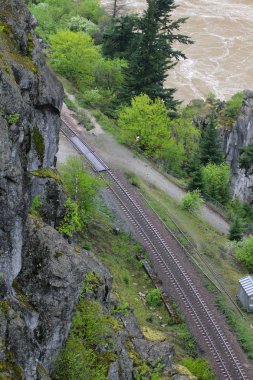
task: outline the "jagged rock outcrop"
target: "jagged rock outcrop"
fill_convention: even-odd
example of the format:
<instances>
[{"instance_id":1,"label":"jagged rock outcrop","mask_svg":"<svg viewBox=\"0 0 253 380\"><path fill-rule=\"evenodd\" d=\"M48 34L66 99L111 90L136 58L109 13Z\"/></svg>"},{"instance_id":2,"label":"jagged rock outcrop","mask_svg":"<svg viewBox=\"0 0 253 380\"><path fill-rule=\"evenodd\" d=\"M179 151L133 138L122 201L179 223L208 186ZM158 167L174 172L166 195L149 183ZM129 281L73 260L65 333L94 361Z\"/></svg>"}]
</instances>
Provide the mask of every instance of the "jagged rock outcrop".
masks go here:
<instances>
[{"instance_id":1,"label":"jagged rock outcrop","mask_svg":"<svg viewBox=\"0 0 253 380\"><path fill-rule=\"evenodd\" d=\"M253 200L253 176L246 177L244 170L240 169L238 163L239 152L239 148L244 147L248 145L253 143L253 92L248 90L245 93L245 97L241 111L241 112L237 120L233 126L231 130L225 132L224 139L224 149L228 163L230 164L232 177L231 185L232 193L232 197L238 196L242 200L252 202Z\"/></svg>"},{"instance_id":2,"label":"jagged rock outcrop","mask_svg":"<svg viewBox=\"0 0 253 380\"><path fill-rule=\"evenodd\" d=\"M0 0L0 210L0 353L1 375L9 379L19 379L34 380L42 378L40 374L43 368L48 369L55 353L62 345L68 333L75 302L78 296L83 277L90 271L94 271L100 279L101 285L97 297L102 300L106 299L111 283L111 275L96 259L94 255L69 245L53 227L64 212L64 195L54 169L57 153L63 90L61 85L47 67L39 43L34 34L35 20L20 0ZM39 193L43 204L41 208L43 220L29 220L28 213L32 198Z\"/></svg>"}]
</instances>

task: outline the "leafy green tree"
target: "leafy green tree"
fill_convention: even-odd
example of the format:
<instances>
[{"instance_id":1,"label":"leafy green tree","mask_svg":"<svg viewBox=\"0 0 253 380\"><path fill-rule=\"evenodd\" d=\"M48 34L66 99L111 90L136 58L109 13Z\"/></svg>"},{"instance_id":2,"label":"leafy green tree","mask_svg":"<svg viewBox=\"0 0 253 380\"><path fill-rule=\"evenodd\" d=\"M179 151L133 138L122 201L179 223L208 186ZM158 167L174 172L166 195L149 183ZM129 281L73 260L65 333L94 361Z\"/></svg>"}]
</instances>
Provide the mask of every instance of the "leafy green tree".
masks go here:
<instances>
[{"instance_id":1,"label":"leafy green tree","mask_svg":"<svg viewBox=\"0 0 253 380\"><path fill-rule=\"evenodd\" d=\"M34 15L38 21L38 25L36 31L43 39L48 40L50 35L54 34L58 30L65 27L67 20L67 16L69 15L73 8L72 0L46 0L42 2L37 2L37 4L30 4L29 9Z\"/></svg>"},{"instance_id":2,"label":"leafy green tree","mask_svg":"<svg viewBox=\"0 0 253 380\"><path fill-rule=\"evenodd\" d=\"M95 177L91 175L86 172L81 158L70 157L66 162L60 166L59 171L61 175L63 183L64 188L68 195L78 204L79 216L82 226L85 226L95 212L95 199L99 189L104 185L101 181Z\"/></svg>"},{"instance_id":3,"label":"leafy green tree","mask_svg":"<svg viewBox=\"0 0 253 380\"><path fill-rule=\"evenodd\" d=\"M239 149L240 156L239 157L239 165L241 169L245 169L246 175L252 175L253 173L253 144L250 144L247 146Z\"/></svg>"},{"instance_id":4,"label":"leafy green tree","mask_svg":"<svg viewBox=\"0 0 253 380\"><path fill-rule=\"evenodd\" d=\"M71 18L68 24L68 26L71 31L76 32L82 31L87 33L92 36L98 31L98 26L94 23L86 18L79 16L75 16Z\"/></svg>"},{"instance_id":5,"label":"leafy green tree","mask_svg":"<svg viewBox=\"0 0 253 380\"><path fill-rule=\"evenodd\" d=\"M177 60L186 56L180 51L173 48L173 42L179 42L185 44L193 43L187 36L177 33L180 26L187 19L183 18L172 20L172 13L176 7L174 0L147 0L148 7L143 16L139 18L137 28L133 29L134 37L133 41L130 45L128 55L129 65L126 71L126 75L127 79L124 91L126 98L130 99L135 96L145 92L151 99L162 98L168 108L175 108L177 102L173 99L174 89L168 89L164 88L164 82L167 76L167 71L175 65Z\"/></svg>"},{"instance_id":6,"label":"leafy green tree","mask_svg":"<svg viewBox=\"0 0 253 380\"><path fill-rule=\"evenodd\" d=\"M250 235L248 238L240 243L239 244L235 251L237 258L242 262L243 262L247 269L251 271L253 270L253 235Z\"/></svg>"},{"instance_id":7,"label":"leafy green tree","mask_svg":"<svg viewBox=\"0 0 253 380\"><path fill-rule=\"evenodd\" d=\"M131 107L123 107L119 113L118 123L121 128L121 137L122 141L139 148L145 154L150 157L168 162L175 168L179 168L184 160L184 148L181 142L177 142L172 133L166 107L162 100L158 98L152 101L147 95L143 94L132 99ZM136 137L139 136L139 142L136 144Z\"/></svg>"},{"instance_id":8,"label":"leafy green tree","mask_svg":"<svg viewBox=\"0 0 253 380\"><path fill-rule=\"evenodd\" d=\"M209 163L208 165L202 168L203 191L208 195L215 199L222 204L226 204L229 199L229 189L230 173L230 169L228 165L224 163L219 165L213 163Z\"/></svg>"},{"instance_id":9,"label":"leafy green tree","mask_svg":"<svg viewBox=\"0 0 253 380\"><path fill-rule=\"evenodd\" d=\"M200 160L203 165L210 164L208 163L213 163L218 165L224 162L224 155L222 151L221 143L219 138L218 131L216 128L216 118L214 114L215 113L211 113L208 123L202 134L200 146Z\"/></svg>"},{"instance_id":10,"label":"leafy green tree","mask_svg":"<svg viewBox=\"0 0 253 380\"><path fill-rule=\"evenodd\" d=\"M94 68L101 57L98 47L95 46L93 40L88 34L79 32L76 33L69 30L56 32L56 34L50 37L51 49L51 61L52 65L57 72L73 82L76 85L80 88L83 86L90 86L95 83Z\"/></svg>"}]
</instances>

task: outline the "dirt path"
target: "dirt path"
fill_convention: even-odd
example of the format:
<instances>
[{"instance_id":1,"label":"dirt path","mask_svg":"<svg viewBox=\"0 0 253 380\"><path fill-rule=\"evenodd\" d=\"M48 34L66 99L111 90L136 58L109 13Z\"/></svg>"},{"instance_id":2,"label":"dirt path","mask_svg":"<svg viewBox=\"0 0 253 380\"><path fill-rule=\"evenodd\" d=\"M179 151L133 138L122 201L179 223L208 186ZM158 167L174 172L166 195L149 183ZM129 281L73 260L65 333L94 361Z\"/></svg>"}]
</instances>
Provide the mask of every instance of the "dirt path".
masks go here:
<instances>
[{"instance_id":1,"label":"dirt path","mask_svg":"<svg viewBox=\"0 0 253 380\"><path fill-rule=\"evenodd\" d=\"M76 132L77 132L88 142L107 164L109 167L132 172L151 185L160 189L173 198L178 201L184 196L185 192L173 183L166 177L153 168L149 163L135 156L134 153L124 146L119 144L111 135L104 131L98 123L95 124L95 128L88 132L74 119L73 114L65 105L62 110L62 114ZM207 207L203 207L200 213L201 217L221 232L226 234L228 231L228 223L219 215ZM61 137L60 142L60 147L58 155L58 159L61 163L70 153L72 149L76 153L74 149L70 147L71 144Z\"/></svg>"}]
</instances>

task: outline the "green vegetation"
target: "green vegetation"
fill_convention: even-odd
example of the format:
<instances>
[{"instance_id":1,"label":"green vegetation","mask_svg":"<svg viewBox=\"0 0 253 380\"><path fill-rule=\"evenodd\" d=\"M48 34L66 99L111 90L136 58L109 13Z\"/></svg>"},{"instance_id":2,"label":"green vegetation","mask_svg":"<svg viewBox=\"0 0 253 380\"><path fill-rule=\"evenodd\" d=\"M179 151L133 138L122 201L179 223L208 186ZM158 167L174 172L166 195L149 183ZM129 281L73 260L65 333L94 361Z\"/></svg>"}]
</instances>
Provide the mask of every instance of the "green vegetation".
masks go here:
<instances>
[{"instance_id":1,"label":"green vegetation","mask_svg":"<svg viewBox=\"0 0 253 380\"><path fill-rule=\"evenodd\" d=\"M199 358L193 359L195 358L188 357L184 359L183 359L181 363L184 366L190 370L190 372L198 378L198 380L214 380L218 379L216 377L210 368L209 364L206 360Z\"/></svg>"},{"instance_id":2,"label":"green vegetation","mask_svg":"<svg viewBox=\"0 0 253 380\"><path fill-rule=\"evenodd\" d=\"M42 205L41 199L40 201L41 196L42 195L38 194L32 199L31 205L29 209L30 212L32 216L38 216L36 217L40 216L40 214L39 210Z\"/></svg>"},{"instance_id":3,"label":"green vegetation","mask_svg":"<svg viewBox=\"0 0 253 380\"><path fill-rule=\"evenodd\" d=\"M45 148L45 144L44 139L42 134L36 126L34 129L33 127L33 139L37 155L40 161L43 162L44 160Z\"/></svg>"},{"instance_id":4,"label":"green vegetation","mask_svg":"<svg viewBox=\"0 0 253 380\"><path fill-rule=\"evenodd\" d=\"M195 148L199 133L192 123L187 120L183 121L181 117L171 120L168 116L168 112L162 100L158 98L152 101L147 95L143 94L132 99L131 106L124 107L120 110L118 122L120 129L121 140L136 149L140 150L147 156L157 160L159 163L163 163L163 166L176 172L181 170L184 162L191 154L191 149ZM136 143L136 136L139 136L139 142Z\"/></svg>"},{"instance_id":5,"label":"green vegetation","mask_svg":"<svg viewBox=\"0 0 253 380\"><path fill-rule=\"evenodd\" d=\"M237 258L245 265L248 270L252 271L253 269L253 235L250 235L247 239L239 243L235 250Z\"/></svg>"},{"instance_id":6,"label":"green vegetation","mask_svg":"<svg viewBox=\"0 0 253 380\"><path fill-rule=\"evenodd\" d=\"M155 289L151 290L147 293L146 298L148 305L151 306L155 307L161 305L162 302L161 297L161 293L160 289Z\"/></svg>"},{"instance_id":7,"label":"green vegetation","mask_svg":"<svg viewBox=\"0 0 253 380\"><path fill-rule=\"evenodd\" d=\"M7 120L9 125L12 125L17 123L20 119L20 114L16 113L11 113L8 117L8 119Z\"/></svg>"},{"instance_id":8,"label":"green vegetation","mask_svg":"<svg viewBox=\"0 0 253 380\"><path fill-rule=\"evenodd\" d=\"M73 236L73 232L77 232L81 230L81 223L78 208L78 204L74 201L69 198L65 201L64 205L65 207L65 214L63 220L59 226L58 231L64 234L68 237Z\"/></svg>"},{"instance_id":9,"label":"green vegetation","mask_svg":"<svg viewBox=\"0 0 253 380\"><path fill-rule=\"evenodd\" d=\"M202 177L203 189L205 193L218 201L222 204L226 204L229 200L229 189L230 173L230 169L228 165L224 163L217 165L213 163L209 163L208 165L202 168Z\"/></svg>"},{"instance_id":10,"label":"green vegetation","mask_svg":"<svg viewBox=\"0 0 253 380\"><path fill-rule=\"evenodd\" d=\"M219 139L218 132L216 125L216 121L215 114L211 113L209 117L208 123L205 129L203 130L202 135L200 147L200 161L202 165L206 165L211 163L219 165L224 161L224 155L222 151L221 143Z\"/></svg>"},{"instance_id":11,"label":"green vegetation","mask_svg":"<svg viewBox=\"0 0 253 380\"><path fill-rule=\"evenodd\" d=\"M182 208L188 211L197 211L200 209L204 202L202 198L199 190L193 190L192 192L188 192L182 199L180 203Z\"/></svg>"},{"instance_id":12,"label":"green vegetation","mask_svg":"<svg viewBox=\"0 0 253 380\"><path fill-rule=\"evenodd\" d=\"M106 352L107 355L103 355L103 351L99 353L96 349L97 345L102 345L106 343L108 335L112 327L113 319L103 314L99 303L95 301L87 300L81 298L76 308L72 322L69 336L65 347L60 354L56 362L52 377L53 380L85 379L106 380L109 364L117 359L116 355L112 352Z\"/></svg>"},{"instance_id":13,"label":"green vegetation","mask_svg":"<svg viewBox=\"0 0 253 380\"><path fill-rule=\"evenodd\" d=\"M78 212L78 219L81 224L82 228L86 227L88 222L91 220L94 215L96 208L95 202L98 189L104 185L102 181L95 177L89 174L85 169L82 158L69 157L66 163L62 164L59 169L59 172L61 176L64 188L69 197L73 200L76 205L76 209Z\"/></svg>"},{"instance_id":14,"label":"green vegetation","mask_svg":"<svg viewBox=\"0 0 253 380\"><path fill-rule=\"evenodd\" d=\"M249 144L248 146L239 149L240 156L239 159L239 164L241 169L245 169L246 174L247 176L252 174L253 172L253 144Z\"/></svg>"},{"instance_id":15,"label":"green vegetation","mask_svg":"<svg viewBox=\"0 0 253 380\"><path fill-rule=\"evenodd\" d=\"M40 168L42 169L35 170L30 173L34 176L37 176L43 178L49 178L54 179L57 183L61 183L61 179L60 175L57 170L50 168Z\"/></svg>"},{"instance_id":16,"label":"green vegetation","mask_svg":"<svg viewBox=\"0 0 253 380\"><path fill-rule=\"evenodd\" d=\"M147 10L139 17L125 17L117 19L104 36L107 47L105 52L113 54L120 54L117 48L124 51L122 57L127 58L128 62L128 66L126 70L126 82L121 95L124 100L130 101L132 97L144 93L154 100L158 97L163 100L169 109L175 108L177 102L173 99L174 89L164 89L164 83L168 69L172 68L180 58L185 58L185 56L180 50L174 50L173 45L175 41L185 44L193 43L187 36L177 33L182 23L186 20L182 18L175 20L171 20L171 14L176 7L174 0L169 0L165 2L162 0L154 0L148 2ZM118 33L119 29L118 24L122 24L120 37ZM119 44L114 44L115 39ZM126 43L124 48L123 42Z\"/></svg>"},{"instance_id":17,"label":"green vegetation","mask_svg":"<svg viewBox=\"0 0 253 380\"><path fill-rule=\"evenodd\" d=\"M236 119L238 116L240 112L243 102L244 97L244 93L242 92L238 92L231 97L231 99L226 102L225 111L225 115L231 118Z\"/></svg>"}]
</instances>

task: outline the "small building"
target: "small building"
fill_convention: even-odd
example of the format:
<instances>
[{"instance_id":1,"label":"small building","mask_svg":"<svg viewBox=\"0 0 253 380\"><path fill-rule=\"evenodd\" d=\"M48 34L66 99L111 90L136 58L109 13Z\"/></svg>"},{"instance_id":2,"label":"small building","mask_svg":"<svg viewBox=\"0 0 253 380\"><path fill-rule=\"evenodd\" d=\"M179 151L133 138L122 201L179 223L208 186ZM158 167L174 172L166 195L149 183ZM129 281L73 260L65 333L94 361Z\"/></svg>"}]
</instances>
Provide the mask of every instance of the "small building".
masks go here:
<instances>
[{"instance_id":1,"label":"small building","mask_svg":"<svg viewBox=\"0 0 253 380\"><path fill-rule=\"evenodd\" d=\"M243 306L247 309L248 312L253 312L253 276L248 276L239 280L239 286L238 297Z\"/></svg>"}]
</instances>

